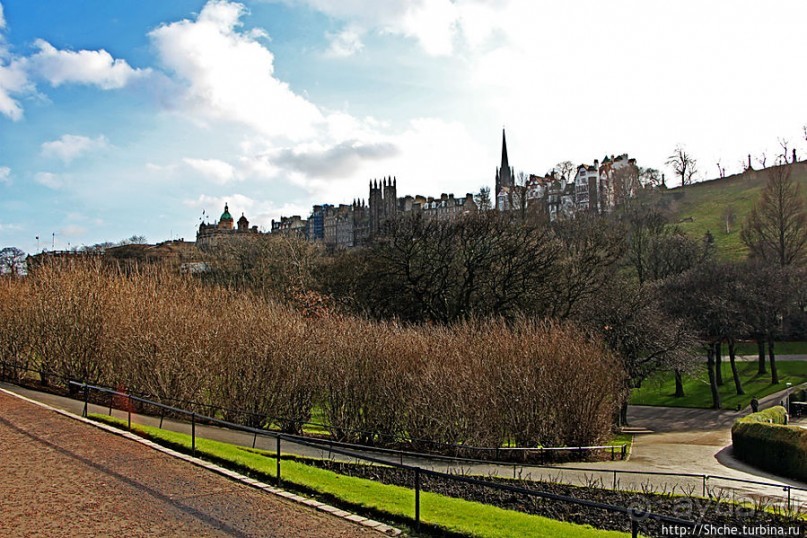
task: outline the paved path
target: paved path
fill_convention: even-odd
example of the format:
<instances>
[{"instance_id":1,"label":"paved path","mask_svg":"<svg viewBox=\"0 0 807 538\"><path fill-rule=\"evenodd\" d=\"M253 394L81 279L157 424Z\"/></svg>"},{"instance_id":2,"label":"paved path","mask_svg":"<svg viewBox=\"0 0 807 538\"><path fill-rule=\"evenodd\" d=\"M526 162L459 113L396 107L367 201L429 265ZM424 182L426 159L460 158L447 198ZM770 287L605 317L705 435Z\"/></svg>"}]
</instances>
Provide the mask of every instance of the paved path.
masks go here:
<instances>
[{"instance_id":1,"label":"paved path","mask_svg":"<svg viewBox=\"0 0 807 538\"><path fill-rule=\"evenodd\" d=\"M132 441L10 395L0 392L0 508L0 537L112 536L289 537L327 536L337 538L382 536L379 532L264 492Z\"/></svg>"},{"instance_id":2,"label":"paved path","mask_svg":"<svg viewBox=\"0 0 807 538\"><path fill-rule=\"evenodd\" d=\"M709 475L706 484L708 492L744 498L774 496L785 499L783 485L807 489L807 484L781 478L755 469L734 459L731 454L730 427L734 420L746 412L702 410L698 409L632 406L628 409L630 423L654 432L635 436L631 456L627 461L579 463L549 467L479 464L456 464L438 460L393 457L389 460L447 472L505 476L539 480L553 480L579 485L597 485L640 491L650 488L656 491L702 494L704 487L703 475ZM251 447L254 440L252 435L220 428L197 426L197 434L203 437ZM80 414L83 406L81 402L0 383L2 387ZM333 456L327 451L283 442L283 451L306 456L327 458ZM164 428L190 433L190 425L166 420ZM762 408L773 405L781 399L782 394L772 394L761 401ZM136 415L132 421L157 426L160 419ZM274 450L274 440L258 437L256 447ZM807 505L807 492L793 490L792 499ZM670 473L699 475L694 477L657 476L648 473ZM776 485L745 484L713 477L769 483ZM90 412L107 413L108 408L91 405ZM126 416L119 412L112 412L118 416Z\"/></svg>"}]
</instances>

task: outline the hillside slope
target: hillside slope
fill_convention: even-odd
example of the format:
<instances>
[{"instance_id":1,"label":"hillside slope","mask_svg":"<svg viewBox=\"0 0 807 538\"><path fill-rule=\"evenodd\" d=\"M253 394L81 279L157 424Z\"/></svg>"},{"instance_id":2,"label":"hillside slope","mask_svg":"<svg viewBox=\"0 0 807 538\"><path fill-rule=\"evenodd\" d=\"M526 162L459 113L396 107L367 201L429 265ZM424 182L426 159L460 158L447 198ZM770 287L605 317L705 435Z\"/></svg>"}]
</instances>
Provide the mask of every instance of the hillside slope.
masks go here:
<instances>
[{"instance_id":1,"label":"hillside slope","mask_svg":"<svg viewBox=\"0 0 807 538\"><path fill-rule=\"evenodd\" d=\"M663 202L671 209L673 222L679 222L680 228L693 238L702 238L708 230L713 235L719 258L728 259L741 259L747 257L747 249L740 239L740 232L743 222L757 200L771 168L759 171L754 170L720 179L709 180L682 188L669 189L663 196ZM807 160L790 165L792 177L800 184L803 196L807 196ZM734 223L727 227L726 222L726 213L728 206L734 209Z\"/></svg>"}]
</instances>

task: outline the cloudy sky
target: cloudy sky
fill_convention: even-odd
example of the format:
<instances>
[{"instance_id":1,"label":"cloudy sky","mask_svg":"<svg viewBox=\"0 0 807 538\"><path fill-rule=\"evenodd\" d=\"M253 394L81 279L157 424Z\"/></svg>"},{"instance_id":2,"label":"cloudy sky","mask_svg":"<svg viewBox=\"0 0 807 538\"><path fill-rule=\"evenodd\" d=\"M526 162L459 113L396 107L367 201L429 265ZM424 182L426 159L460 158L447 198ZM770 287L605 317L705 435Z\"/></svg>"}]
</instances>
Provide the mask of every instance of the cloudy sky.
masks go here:
<instances>
[{"instance_id":1,"label":"cloudy sky","mask_svg":"<svg viewBox=\"0 0 807 538\"><path fill-rule=\"evenodd\" d=\"M211 0L0 0L0 246L61 249L144 234L151 242L193 236L202 214L218 216L226 200L236 218L243 212L255 224L268 228L279 215L307 214L313 203L344 203L366 196L369 179L396 175L399 194L464 194L492 184L499 159L502 127L506 127L511 165L527 173L545 173L563 159L586 164L607 154L629 153L643 166L661 168L676 144L682 144L699 160L699 179L716 177L718 160L732 174L749 153L774 160L782 139L806 157L807 92L807 3L803 1L681 0L676 2L575 0L542 3L532 0Z\"/></svg>"}]
</instances>

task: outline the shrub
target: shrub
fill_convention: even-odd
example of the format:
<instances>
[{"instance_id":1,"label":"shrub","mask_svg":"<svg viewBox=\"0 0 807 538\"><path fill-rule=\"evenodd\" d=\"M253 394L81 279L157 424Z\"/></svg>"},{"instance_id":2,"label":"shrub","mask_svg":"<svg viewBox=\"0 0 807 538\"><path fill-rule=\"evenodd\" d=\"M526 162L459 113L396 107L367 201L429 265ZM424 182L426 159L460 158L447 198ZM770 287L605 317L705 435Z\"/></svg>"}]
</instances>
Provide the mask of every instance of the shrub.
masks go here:
<instances>
[{"instance_id":1,"label":"shrub","mask_svg":"<svg viewBox=\"0 0 807 538\"><path fill-rule=\"evenodd\" d=\"M749 415L736 421L732 428L732 439L734 454L740 459L759 468L790 478L807 481L807 430L798 427L785 425L786 412L783 407L779 406Z\"/></svg>"},{"instance_id":2,"label":"shrub","mask_svg":"<svg viewBox=\"0 0 807 538\"><path fill-rule=\"evenodd\" d=\"M211 405L226 419L258 426L274 423L288 432L299 432L319 404L335 437L369 444L413 442L420 448L431 448L431 442L490 447L511 439L518 446L578 446L599 443L609 434L612 418L621 401L624 372L612 353L572 325L520 319L467 320L448 325L408 325L337 316L326 311L312 319L254 292L214 285L158 267L132 268L124 274L93 261L69 260L39 267L26 279L16 279L0 284L0 352L21 364L35 364L42 372L147 394L166 403L174 403L209 415Z\"/></svg>"}]
</instances>

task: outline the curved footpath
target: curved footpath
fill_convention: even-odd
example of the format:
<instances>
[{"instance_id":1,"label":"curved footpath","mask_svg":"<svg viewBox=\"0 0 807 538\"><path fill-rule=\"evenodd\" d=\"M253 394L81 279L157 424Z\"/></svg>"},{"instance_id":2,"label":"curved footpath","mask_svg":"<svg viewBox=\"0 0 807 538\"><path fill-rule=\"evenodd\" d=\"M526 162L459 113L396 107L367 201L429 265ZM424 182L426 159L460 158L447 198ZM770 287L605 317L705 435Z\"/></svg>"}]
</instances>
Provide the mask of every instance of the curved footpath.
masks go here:
<instances>
[{"instance_id":1,"label":"curved footpath","mask_svg":"<svg viewBox=\"0 0 807 538\"><path fill-rule=\"evenodd\" d=\"M453 463L442 460L429 460L373 455L397 462L448 472L516 477L535 480L551 480L579 485L599 485L637 491L652 490L657 492L702 494L705 484L707 493L728 498L757 500L767 498L782 502L788 497L784 486L805 489L791 491L791 500L796 505L807 506L807 484L765 473L736 460L731 455L731 426L736 419L750 411L705 410L701 409L631 406L628 413L631 426L646 432L635 435L630 457L626 461L579 463L543 467L535 466ZM83 402L0 383L0 387L78 414L82 412ZM221 428L197 425L197 434L203 437L251 447L255 440L253 435ZM328 451L293 444L283 441L283 452L315 457L331 457ZM165 429L191 433L189 424L164 420ZM762 408L778 404L783 396L783 392L768 396L760 402ZM144 416L133 416L134 422L157 426L160 419ZM257 438L256 447L274 450L274 441L268 438ZM107 414L109 408L91 405L90 412ZM661 476L642 473L666 473L698 475L693 477L677 476ZM740 483L730 479L767 483L772 485ZM126 416L120 412L113 412L117 416ZM703 475L710 476L704 483Z\"/></svg>"},{"instance_id":2,"label":"curved footpath","mask_svg":"<svg viewBox=\"0 0 807 538\"><path fill-rule=\"evenodd\" d=\"M2 476L0 480L0 537L108 536L291 537L325 536L337 538L382 536L378 530L400 533L394 529L313 501L303 499L187 456L177 454L124 432L108 433L107 428L78 417L69 417L30 401L0 391L0 447Z\"/></svg>"}]
</instances>

